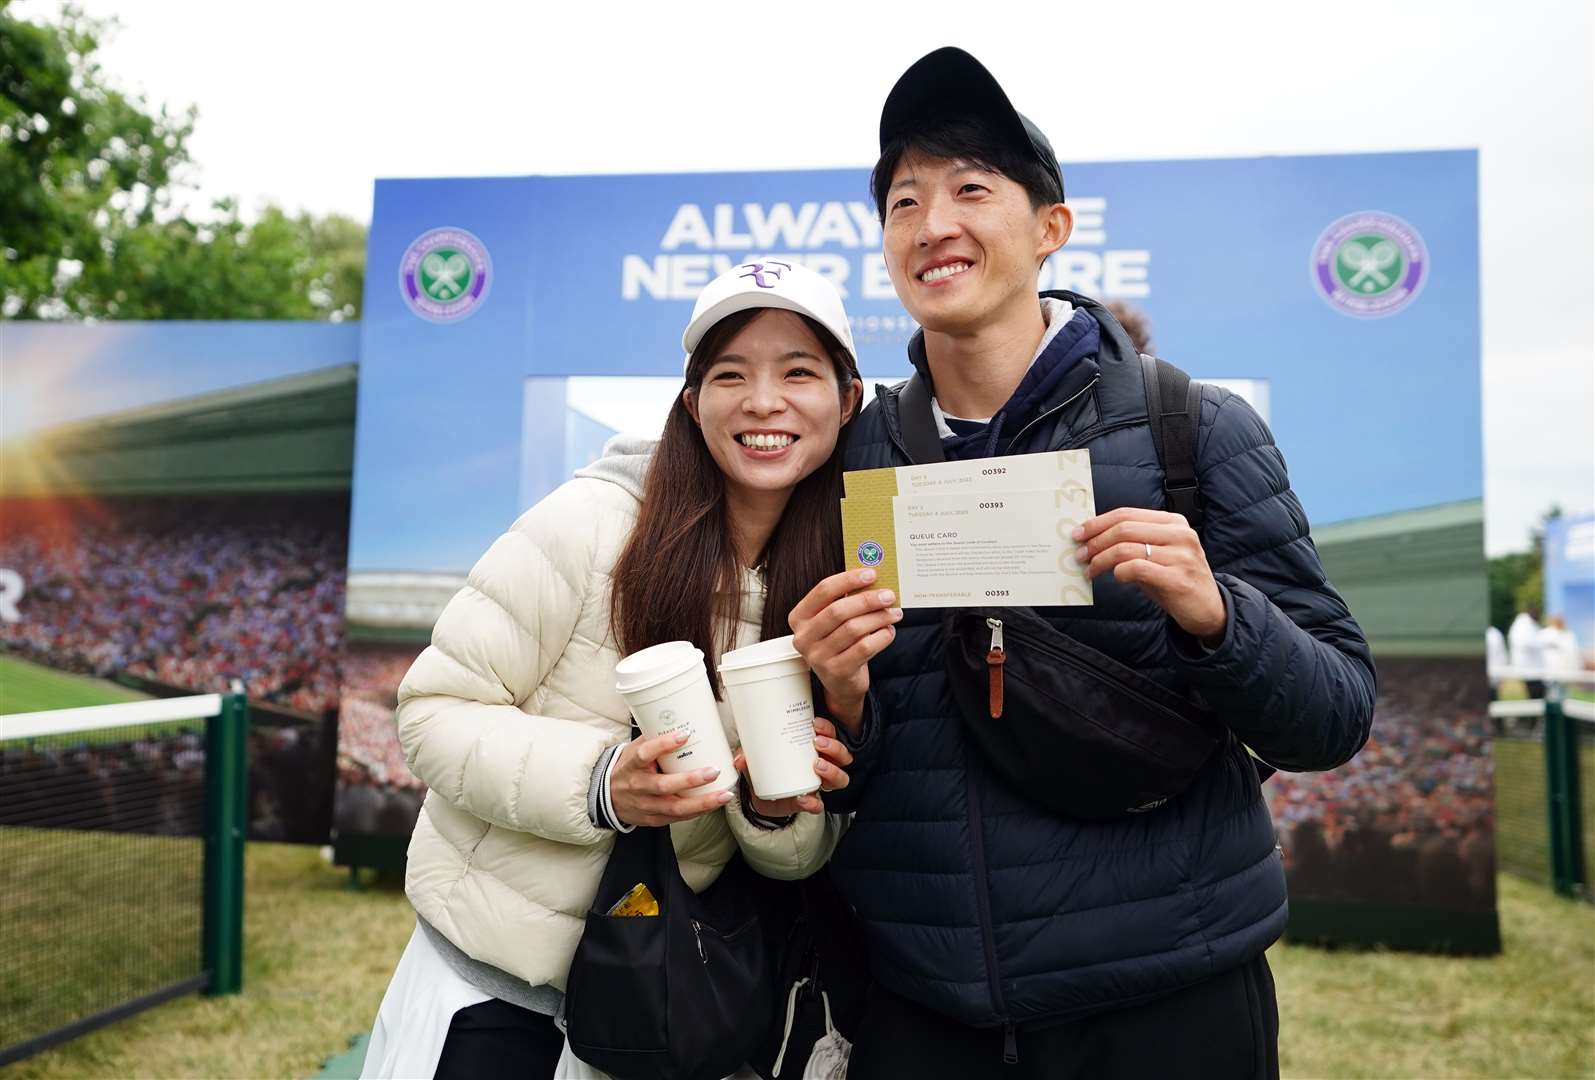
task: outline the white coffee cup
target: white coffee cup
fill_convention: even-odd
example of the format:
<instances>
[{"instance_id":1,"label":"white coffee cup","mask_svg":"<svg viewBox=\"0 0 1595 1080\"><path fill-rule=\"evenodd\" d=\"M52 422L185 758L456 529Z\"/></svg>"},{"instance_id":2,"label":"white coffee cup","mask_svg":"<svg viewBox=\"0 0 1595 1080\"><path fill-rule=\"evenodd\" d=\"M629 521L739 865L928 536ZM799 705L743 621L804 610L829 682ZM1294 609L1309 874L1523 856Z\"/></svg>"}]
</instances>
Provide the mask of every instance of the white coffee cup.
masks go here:
<instances>
[{"instance_id":1,"label":"white coffee cup","mask_svg":"<svg viewBox=\"0 0 1595 1080\"><path fill-rule=\"evenodd\" d=\"M616 690L625 700L645 738L683 731L688 737L682 746L659 757L658 765L664 773L681 773L707 768L719 769L719 775L709 783L685 790L684 795L703 795L734 788L738 777L705 665L703 652L687 641L673 641L647 648L623 658L616 666Z\"/></svg>"},{"instance_id":2,"label":"white coffee cup","mask_svg":"<svg viewBox=\"0 0 1595 1080\"><path fill-rule=\"evenodd\" d=\"M774 800L812 793L820 789L820 779L814 768L817 760L810 669L794 646L790 635L724 653L718 669L734 717L755 794L761 799Z\"/></svg>"}]
</instances>

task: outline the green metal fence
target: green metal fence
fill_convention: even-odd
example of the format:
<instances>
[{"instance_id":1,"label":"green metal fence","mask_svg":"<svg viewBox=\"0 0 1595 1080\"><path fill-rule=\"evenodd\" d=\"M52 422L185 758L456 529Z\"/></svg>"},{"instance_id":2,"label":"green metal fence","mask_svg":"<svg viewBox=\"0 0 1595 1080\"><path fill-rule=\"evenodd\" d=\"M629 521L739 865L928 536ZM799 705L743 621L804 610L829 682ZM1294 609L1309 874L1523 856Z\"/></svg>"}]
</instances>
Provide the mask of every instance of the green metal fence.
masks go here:
<instances>
[{"instance_id":1,"label":"green metal fence","mask_svg":"<svg viewBox=\"0 0 1595 1080\"><path fill-rule=\"evenodd\" d=\"M1543 700L1495 702L1490 709L1497 728L1494 741L1497 856L1501 869L1553 887L1559 894L1595 900L1595 885L1589 873L1595 866L1595 705L1575 688L1550 683Z\"/></svg>"},{"instance_id":2,"label":"green metal fence","mask_svg":"<svg viewBox=\"0 0 1595 1080\"><path fill-rule=\"evenodd\" d=\"M212 695L0 716L0 1066L185 993L236 993L242 986L244 859L247 801L247 704L242 694Z\"/></svg>"}]
</instances>

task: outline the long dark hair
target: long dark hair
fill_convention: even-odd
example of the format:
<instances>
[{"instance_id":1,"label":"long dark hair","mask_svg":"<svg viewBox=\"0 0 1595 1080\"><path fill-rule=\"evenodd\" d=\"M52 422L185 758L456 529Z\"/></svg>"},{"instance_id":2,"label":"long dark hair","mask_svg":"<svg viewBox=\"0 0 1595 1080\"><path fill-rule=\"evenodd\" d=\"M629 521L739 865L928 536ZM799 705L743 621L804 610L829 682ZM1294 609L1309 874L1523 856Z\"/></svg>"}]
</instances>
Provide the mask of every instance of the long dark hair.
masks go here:
<instances>
[{"instance_id":1,"label":"long dark hair","mask_svg":"<svg viewBox=\"0 0 1595 1080\"><path fill-rule=\"evenodd\" d=\"M712 686L719 687L712 667L721 653L732 646L741 603L741 570L727 513L725 479L683 397L678 394L647 472L638 520L612 574L611 618L622 655L669 640L686 640L703 650ZM764 568L766 592L760 640L785 635L789 612L818 581L843 567L838 504L843 495L843 455L849 422L858 415L862 393L849 413L828 461L798 483L756 564ZM706 333L688 362L685 387L696 395L709 368L733 336L768 309L760 308L728 315ZM845 403L851 385L862 382L852 357L827 328L804 315L800 317L826 350L837 375L841 400ZM723 629L720 640L713 640L717 620Z\"/></svg>"}]
</instances>

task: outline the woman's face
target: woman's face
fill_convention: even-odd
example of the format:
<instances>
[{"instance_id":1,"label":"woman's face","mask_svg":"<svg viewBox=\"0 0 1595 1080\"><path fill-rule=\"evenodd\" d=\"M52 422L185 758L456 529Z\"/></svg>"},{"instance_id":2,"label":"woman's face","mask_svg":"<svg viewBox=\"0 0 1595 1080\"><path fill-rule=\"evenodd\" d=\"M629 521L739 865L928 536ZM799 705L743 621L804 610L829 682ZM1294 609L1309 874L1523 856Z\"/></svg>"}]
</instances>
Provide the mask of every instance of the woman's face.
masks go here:
<instances>
[{"instance_id":1,"label":"woman's face","mask_svg":"<svg viewBox=\"0 0 1595 1080\"><path fill-rule=\"evenodd\" d=\"M697 391L684 391L685 402L699 424L708 448L732 488L748 492L786 492L828 461L836 445L844 416L850 416L861 389L856 382L842 395L833 363L820 341L797 314L772 308L756 316L726 343L710 364Z\"/></svg>"}]
</instances>

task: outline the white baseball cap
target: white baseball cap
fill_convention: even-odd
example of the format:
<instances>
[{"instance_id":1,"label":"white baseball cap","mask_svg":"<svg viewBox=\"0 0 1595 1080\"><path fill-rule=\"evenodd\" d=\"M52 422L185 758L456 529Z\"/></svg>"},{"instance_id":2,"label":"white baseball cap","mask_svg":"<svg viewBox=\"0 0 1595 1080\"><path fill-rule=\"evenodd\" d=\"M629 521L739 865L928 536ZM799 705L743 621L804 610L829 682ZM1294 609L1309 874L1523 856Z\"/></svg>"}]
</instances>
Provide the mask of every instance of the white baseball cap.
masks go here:
<instances>
[{"instance_id":1,"label":"white baseball cap","mask_svg":"<svg viewBox=\"0 0 1595 1080\"><path fill-rule=\"evenodd\" d=\"M820 274L796 263L768 259L735 266L706 285L697 299L691 320L682 337L688 363L692 353L712 326L728 316L738 312L762 308L784 309L812 318L831 332L851 356L856 367L858 359L842 298L833 284Z\"/></svg>"}]
</instances>

